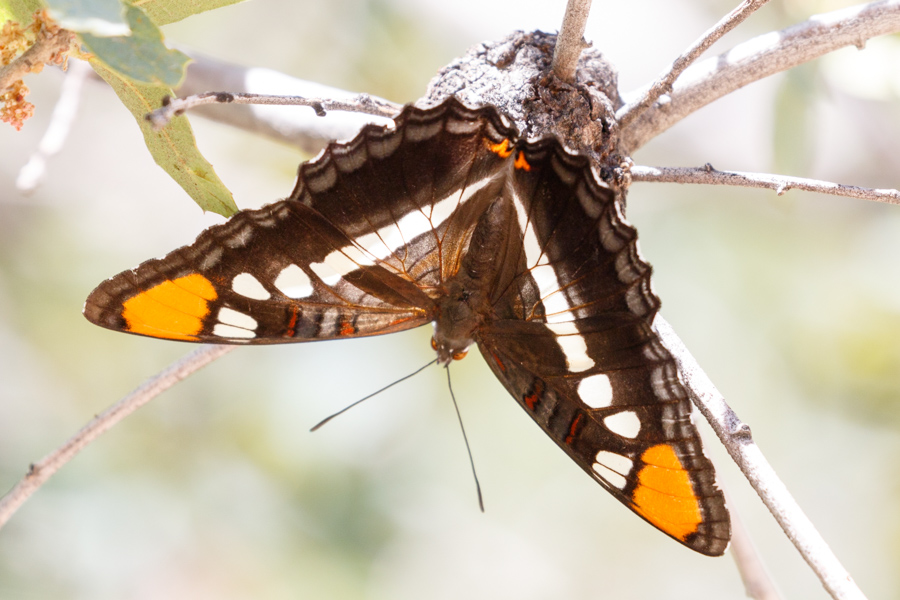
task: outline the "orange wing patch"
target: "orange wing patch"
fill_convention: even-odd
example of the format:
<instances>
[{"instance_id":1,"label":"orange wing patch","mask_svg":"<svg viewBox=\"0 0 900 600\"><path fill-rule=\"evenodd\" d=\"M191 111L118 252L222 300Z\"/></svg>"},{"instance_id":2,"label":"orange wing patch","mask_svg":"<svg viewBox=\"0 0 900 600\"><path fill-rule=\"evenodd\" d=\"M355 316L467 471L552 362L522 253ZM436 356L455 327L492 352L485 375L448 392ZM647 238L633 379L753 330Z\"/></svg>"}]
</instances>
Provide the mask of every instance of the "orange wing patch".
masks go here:
<instances>
[{"instance_id":1,"label":"orange wing patch","mask_svg":"<svg viewBox=\"0 0 900 600\"><path fill-rule=\"evenodd\" d=\"M193 274L176 279L163 282L131 298L123 303L122 317L126 320L126 329L131 332L154 337L177 340L196 341L196 335L203 329L203 320L209 313L209 303L217 298L215 288L209 280L198 274Z\"/></svg>"},{"instance_id":2,"label":"orange wing patch","mask_svg":"<svg viewBox=\"0 0 900 600\"><path fill-rule=\"evenodd\" d=\"M502 158L508 158L512 154L513 150L509 146L509 140L505 138L499 143L491 144L487 139L485 142L490 150Z\"/></svg>"},{"instance_id":3,"label":"orange wing patch","mask_svg":"<svg viewBox=\"0 0 900 600\"><path fill-rule=\"evenodd\" d=\"M523 152L519 152L516 159L514 163L514 169L521 169L525 171L531 171L531 165L527 161L525 157Z\"/></svg>"},{"instance_id":4,"label":"orange wing patch","mask_svg":"<svg viewBox=\"0 0 900 600\"><path fill-rule=\"evenodd\" d=\"M699 502L695 494L688 474L671 445L661 444L649 448L644 452L641 458L645 465L638 474L638 485L634 491L632 499L635 505L635 510L658 528L678 539L685 541L687 537L697 531L702 518Z\"/></svg>"}]
</instances>

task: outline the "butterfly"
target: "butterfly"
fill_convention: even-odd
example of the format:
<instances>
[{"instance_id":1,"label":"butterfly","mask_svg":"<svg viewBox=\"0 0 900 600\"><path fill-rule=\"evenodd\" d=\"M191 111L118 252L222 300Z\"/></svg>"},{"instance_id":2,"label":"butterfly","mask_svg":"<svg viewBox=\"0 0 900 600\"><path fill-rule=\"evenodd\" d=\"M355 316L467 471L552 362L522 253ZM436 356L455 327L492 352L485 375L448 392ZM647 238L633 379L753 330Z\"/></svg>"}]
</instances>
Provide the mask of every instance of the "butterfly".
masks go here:
<instances>
[{"instance_id":1,"label":"butterfly","mask_svg":"<svg viewBox=\"0 0 900 600\"><path fill-rule=\"evenodd\" d=\"M220 344L274 344L386 334L432 323L432 346L441 365L463 357L473 343L510 394L571 459L625 506L667 535L703 555L722 555L731 539L729 514L691 417L691 405L674 360L651 326L660 304L650 287L651 268L639 254L635 229L626 221L620 201L586 156L571 152L553 137L525 141L494 107L469 108L453 98L427 110L408 106L395 118L394 127L367 126L350 142L331 144L316 158L300 166L296 186L288 198L256 210L243 211L201 233L195 242L102 282L87 298L83 313L89 321L110 329L163 339Z\"/></svg>"}]
</instances>

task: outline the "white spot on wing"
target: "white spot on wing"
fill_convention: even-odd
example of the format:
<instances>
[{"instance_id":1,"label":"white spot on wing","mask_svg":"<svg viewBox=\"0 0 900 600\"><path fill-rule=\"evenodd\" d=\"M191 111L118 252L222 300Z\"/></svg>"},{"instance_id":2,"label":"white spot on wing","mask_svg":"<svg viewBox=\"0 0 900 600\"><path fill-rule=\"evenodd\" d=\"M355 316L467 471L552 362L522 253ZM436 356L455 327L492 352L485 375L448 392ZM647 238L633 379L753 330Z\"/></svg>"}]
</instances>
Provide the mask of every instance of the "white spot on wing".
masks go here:
<instances>
[{"instance_id":1,"label":"white spot on wing","mask_svg":"<svg viewBox=\"0 0 900 600\"><path fill-rule=\"evenodd\" d=\"M561 287L558 276L551 265L540 265L543 253L532 224L529 220L525 205L513 186L512 197L523 238L523 246L526 256L526 264L532 268L531 274L539 288L548 326L556 335L556 341L566 358L568 369L573 372L580 372L591 368L596 364L587 354L587 344L572 321L571 306L564 292L559 291Z\"/></svg>"},{"instance_id":2,"label":"white spot on wing","mask_svg":"<svg viewBox=\"0 0 900 600\"><path fill-rule=\"evenodd\" d=\"M582 401L588 406L592 408L603 408L611 405L613 397L613 392L608 375L598 374L589 376L581 380L578 386L578 394Z\"/></svg>"},{"instance_id":3,"label":"white spot on wing","mask_svg":"<svg viewBox=\"0 0 900 600\"><path fill-rule=\"evenodd\" d=\"M371 256L381 259L388 256L397 248L403 245L404 241L397 226L393 224L384 227L377 232L366 234L355 240L356 245L360 247Z\"/></svg>"},{"instance_id":4,"label":"white spot on wing","mask_svg":"<svg viewBox=\"0 0 900 600\"><path fill-rule=\"evenodd\" d=\"M460 206L466 202L493 180L489 176L472 183L460 191L457 198L455 192L449 196L436 203L433 208L430 220L434 229L439 226ZM401 230L405 231L401 226Z\"/></svg>"},{"instance_id":5,"label":"white spot on wing","mask_svg":"<svg viewBox=\"0 0 900 600\"><path fill-rule=\"evenodd\" d=\"M272 296L263 286L256 277L249 273L241 273L232 280L232 287L233 291L245 297L260 300L266 300Z\"/></svg>"},{"instance_id":6,"label":"white spot on wing","mask_svg":"<svg viewBox=\"0 0 900 600\"><path fill-rule=\"evenodd\" d=\"M620 489L624 488L627 482L626 479L633 467L633 461L624 456L606 451L601 451L596 454L595 463L591 466L595 472L612 485Z\"/></svg>"},{"instance_id":7,"label":"white spot on wing","mask_svg":"<svg viewBox=\"0 0 900 600\"><path fill-rule=\"evenodd\" d=\"M596 462L613 471L625 476L629 474L633 467L633 461L627 457L619 454L607 451L599 451L595 458Z\"/></svg>"},{"instance_id":8,"label":"white spot on wing","mask_svg":"<svg viewBox=\"0 0 900 600\"><path fill-rule=\"evenodd\" d=\"M359 265L341 252L335 251L326 256L323 262L315 263L310 263L309 268L327 285L334 285L346 274L358 269Z\"/></svg>"},{"instance_id":9,"label":"white spot on wing","mask_svg":"<svg viewBox=\"0 0 900 600\"><path fill-rule=\"evenodd\" d=\"M603 479L613 486L621 490L626 486L627 480L622 475L610 470L598 463L594 463L592 466L593 470Z\"/></svg>"},{"instance_id":10,"label":"white spot on wing","mask_svg":"<svg viewBox=\"0 0 900 600\"><path fill-rule=\"evenodd\" d=\"M219 311L217 318L219 322L225 324L251 331L256 329L258 325L257 321L248 315L227 307L222 307Z\"/></svg>"},{"instance_id":11,"label":"white spot on wing","mask_svg":"<svg viewBox=\"0 0 900 600\"><path fill-rule=\"evenodd\" d=\"M623 411L607 417L603 421L606 427L615 434L632 439L636 438L640 431L641 425L640 419L634 411Z\"/></svg>"},{"instance_id":12,"label":"white spot on wing","mask_svg":"<svg viewBox=\"0 0 900 600\"><path fill-rule=\"evenodd\" d=\"M273 285L286 296L292 298L304 298L313 294L314 290L309 276L298 266L293 263L281 270Z\"/></svg>"},{"instance_id":13,"label":"white spot on wing","mask_svg":"<svg viewBox=\"0 0 900 600\"><path fill-rule=\"evenodd\" d=\"M595 366L595 361L587 355L587 347L585 339L579 334L575 323L571 321L557 323L548 323L547 327L556 335L555 339L565 356L568 370L572 372L581 372L589 369Z\"/></svg>"},{"instance_id":14,"label":"white spot on wing","mask_svg":"<svg viewBox=\"0 0 900 600\"><path fill-rule=\"evenodd\" d=\"M346 264L346 260L337 255L342 254L354 264L354 268L350 268L349 272L355 269L356 265L362 266L375 264L373 258L355 245L351 245L341 249L341 252L333 252L326 257L325 262L338 262L338 264Z\"/></svg>"},{"instance_id":15,"label":"white spot on wing","mask_svg":"<svg viewBox=\"0 0 900 600\"><path fill-rule=\"evenodd\" d=\"M396 223L390 223L373 232L362 236L356 240L354 244L343 247L340 251L331 252L322 263L311 264L310 268L328 284L333 284L342 276L357 268L357 265L372 265L377 260L386 258L410 241L421 235L438 227L448 219L456 209L491 182L491 178L487 177L471 184L461 191L456 191L434 204L430 216L419 210L414 210L404 216Z\"/></svg>"},{"instance_id":16,"label":"white spot on wing","mask_svg":"<svg viewBox=\"0 0 900 600\"><path fill-rule=\"evenodd\" d=\"M540 297L544 300L545 308L547 308L547 302L559 304L560 300L551 300L549 296L560 289L558 280L555 271L551 265L544 264L532 268L530 272L539 289ZM564 303L564 309L568 311L568 303ZM565 302L564 297L561 301ZM547 309L548 314L551 312Z\"/></svg>"},{"instance_id":17,"label":"white spot on wing","mask_svg":"<svg viewBox=\"0 0 900 600\"><path fill-rule=\"evenodd\" d=\"M253 331L221 323L217 323L212 331L215 336L226 338L254 338L255 334Z\"/></svg>"}]
</instances>

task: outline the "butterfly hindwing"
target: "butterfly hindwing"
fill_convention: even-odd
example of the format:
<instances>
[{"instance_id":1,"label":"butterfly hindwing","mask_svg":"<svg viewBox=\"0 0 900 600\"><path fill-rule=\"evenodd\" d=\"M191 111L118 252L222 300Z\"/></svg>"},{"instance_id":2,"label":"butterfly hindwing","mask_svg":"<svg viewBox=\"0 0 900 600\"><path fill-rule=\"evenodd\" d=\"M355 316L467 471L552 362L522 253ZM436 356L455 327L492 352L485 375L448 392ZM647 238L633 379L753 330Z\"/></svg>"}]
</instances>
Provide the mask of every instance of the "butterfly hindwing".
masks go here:
<instances>
[{"instance_id":1,"label":"butterfly hindwing","mask_svg":"<svg viewBox=\"0 0 900 600\"><path fill-rule=\"evenodd\" d=\"M722 494L716 487L713 467L703 455L698 434L690 419L690 406L687 397L665 401L654 400L642 405L629 403L642 396L648 400L655 397L653 367L643 367L620 372L592 373L571 377L537 375L542 369L528 368L485 341L480 347L494 373L518 402L541 427L577 464L621 502L663 532L698 552L715 556L723 554L730 537L730 525ZM662 364L656 367L675 376L674 365ZM672 380L669 385L681 385Z\"/></svg>"},{"instance_id":2,"label":"butterfly hindwing","mask_svg":"<svg viewBox=\"0 0 900 600\"><path fill-rule=\"evenodd\" d=\"M496 319L480 328L478 340L483 354L498 378L545 432L580 466L624 504L659 529L698 552L715 556L724 552L731 534L723 494L716 487L713 467L703 455L699 436L691 420L691 406L674 361L650 326L660 304L650 290L650 266L639 257L635 231L625 220L612 192L593 175L585 158L570 155L556 143L521 144L526 168L516 168L507 193L517 215L519 255L498 272L492 300Z\"/></svg>"}]
</instances>

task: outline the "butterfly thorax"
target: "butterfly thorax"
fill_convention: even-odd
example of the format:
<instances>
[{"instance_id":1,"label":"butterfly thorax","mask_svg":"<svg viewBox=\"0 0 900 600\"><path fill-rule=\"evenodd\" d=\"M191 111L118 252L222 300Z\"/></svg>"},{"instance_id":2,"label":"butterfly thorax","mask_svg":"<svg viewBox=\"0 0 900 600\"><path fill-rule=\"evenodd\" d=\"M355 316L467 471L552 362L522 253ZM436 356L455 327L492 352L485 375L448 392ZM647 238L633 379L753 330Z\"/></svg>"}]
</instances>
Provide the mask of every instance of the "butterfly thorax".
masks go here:
<instances>
[{"instance_id":1,"label":"butterfly thorax","mask_svg":"<svg viewBox=\"0 0 900 600\"><path fill-rule=\"evenodd\" d=\"M476 332L482 325L489 310L484 294L477 286L477 281L463 275L454 278L446 285L446 293L439 301L436 308L436 316L433 322L434 330L432 345L438 355L438 364L445 365L452 361L464 358L468 348L475 340Z\"/></svg>"},{"instance_id":2,"label":"butterfly thorax","mask_svg":"<svg viewBox=\"0 0 900 600\"><path fill-rule=\"evenodd\" d=\"M438 354L438 362L443 365L464 357L468 348L476 339L478 329L494 315L489 298L498 273L498 256L503 255L503 249L509 242L509 228L503 225L508 223L514 210L506 199L498 197L485 209L472 229L472 233L456 274L445 283L443 293L437 301L432 345Z\"/></svg>"}]
</instances>

